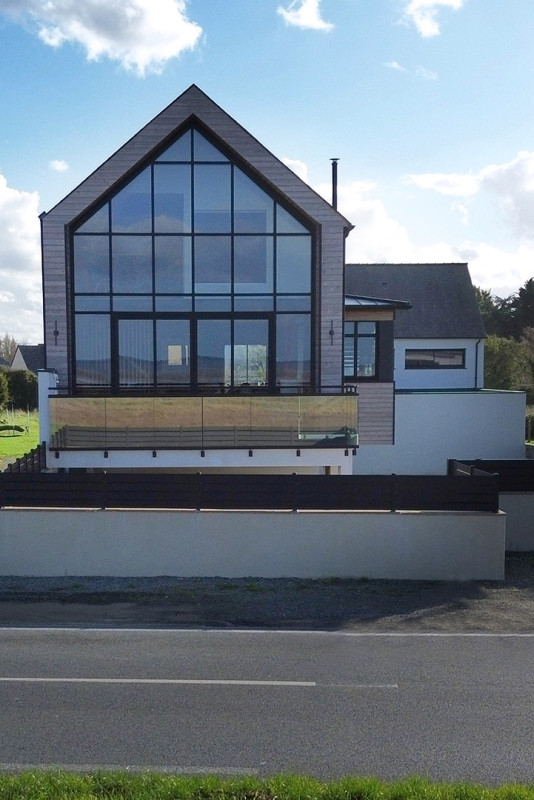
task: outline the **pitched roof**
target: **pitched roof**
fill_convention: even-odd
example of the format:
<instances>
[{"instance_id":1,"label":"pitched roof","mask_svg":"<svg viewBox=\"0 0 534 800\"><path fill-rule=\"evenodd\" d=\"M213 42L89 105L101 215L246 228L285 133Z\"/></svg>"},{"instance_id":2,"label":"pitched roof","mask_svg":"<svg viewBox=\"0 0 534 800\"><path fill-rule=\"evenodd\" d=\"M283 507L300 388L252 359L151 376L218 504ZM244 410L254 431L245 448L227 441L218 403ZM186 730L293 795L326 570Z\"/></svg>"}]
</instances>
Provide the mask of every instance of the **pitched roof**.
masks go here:
<instances>
[{"instance_id":1,"label":"pitched roof","mask_svg":"<svg viewBox=\"0 0 534 800\"><path fill-rule=\"evenodd\" d=\"M0 367L3 367L10 366L10 361L0 356Z\"/></svg>"},{"instance_id":2,"label":"pitched roof","mask_svg":"<svg viewBox=\"0 0 534 800\"><path fill-rule=\"evenodd\" d=\"M126 176L135 174L152 154L173 141L181 130L190 123L200 122L232 153L265 183L271 184L273 189L320 223L328 219L340 221L347 232L353 228L352 224L275 156L199 88L193 84L147 124L78 186L42 218L48 223L62 219L66 214L71 220L94 204Z\"/></svg>"},{"instance_id":3,"label":"pitched roof","mask_svg":"<svg viewBox=\"0 0 534 800\"><path fill-rule=\"evenodd\" d=\"M413 307L409 310L397 310L395 318L395 338L481 338L486 335L466 263L450 263L445 264L346 264L346 294L351 294L408 301Z\"/></svg>"},{"instance_id":4,"label":"pitched roof","mask_svg":"<svg viewBox=\"0 0 534 800\"><path fill-rule=\"evenodd\" d=\"M37 345L19 345L18 349L22 356L26 365L26 368L30 371L36 373L38 369L43 369L45 365L45 349L44 344L39 344Z\"/></svg>"}]
</instances>

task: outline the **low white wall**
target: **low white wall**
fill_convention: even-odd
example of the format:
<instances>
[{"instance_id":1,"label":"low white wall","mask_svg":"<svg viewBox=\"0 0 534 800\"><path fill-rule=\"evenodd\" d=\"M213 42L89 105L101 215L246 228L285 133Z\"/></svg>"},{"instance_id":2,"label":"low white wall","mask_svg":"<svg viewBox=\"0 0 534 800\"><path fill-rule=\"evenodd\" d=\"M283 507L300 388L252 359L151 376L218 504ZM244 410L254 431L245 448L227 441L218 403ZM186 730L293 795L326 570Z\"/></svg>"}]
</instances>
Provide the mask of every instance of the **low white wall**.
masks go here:
<instances>
[{"instance_id":1,"label":"low white wall","mask_svg":"<svg viewBox=\"0 0 534 800\"><path fill-rule=\"evenodd\" d=\"M275 577L354 577L443 580L498 579L504 578L505 514L469 512L262 512L5 509L0 511L0 574L17 576L102 575L127 576L172 575L176 576Z\"/></svg>"},{"instance_id":2,"label":"low white wall","mask_svg":"<svg viewBox=\"0 0 534 800\"><path fill-rule=\"evenodd\" d=\"M506 532L506 550L519 552L523 551L534 551L534 493L525 493L517 492L505 493L501 492L499 496L499 506L507 515Z\"/></svg>"},{"instance_id":3,"label":"low white wall","mask_svg":"<svg viewBox=\"0 0 534 800\"><path fill-rule=\"evenodd\" d=\"M354 474L447 474L447 459L508 459L524 458L525 393L482 390L470 392L421 392L397 393L395 399L395 445L360 446L354 459Z\"/></svg>"}]
</instances>

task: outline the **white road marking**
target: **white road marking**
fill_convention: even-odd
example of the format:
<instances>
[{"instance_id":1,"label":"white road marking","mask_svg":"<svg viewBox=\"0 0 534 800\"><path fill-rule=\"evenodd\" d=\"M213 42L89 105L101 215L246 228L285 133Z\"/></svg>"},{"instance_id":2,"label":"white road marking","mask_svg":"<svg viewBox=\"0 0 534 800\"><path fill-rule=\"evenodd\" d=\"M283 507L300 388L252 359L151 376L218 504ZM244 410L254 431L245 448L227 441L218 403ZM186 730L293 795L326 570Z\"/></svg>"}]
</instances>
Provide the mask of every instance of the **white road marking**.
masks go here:
<instances>
[{"instance_id":1,"label":"white road marking","mask_svg":"<svg viewBox=\"0 0 534 800\"><path fill-rule=\"evenodd\" d=\"M200 685L247 686L294 687L317 687L317 682L293 681L218 679L162 679L140 678L109 678L87 677L0 677L0 683L16 682L21 683L69 683L122 684L172 685Z\"/></svg>"},{"instance_id":2,"label":"white road marking","mask_svg":"<svg viewBox=\"0 0 534 800\"><path fill-rule=\"evenodd\" d=\"M304 688L379 689L399 689L398 684L379 684L363 683L359 684L347 683L327 683L323 684L312 681L243 680L235 679L172 679L128 678L71 677L21 677L5 676L0 678L0 683L89 684L163 685L187 685L242 686Z\"/></svg>"},{"instance_id":3,"label":"white road marking","mask_svg":"<svg viewBox=\"0 0 534 800\"><path fill-rule=\"evenodd\" d=\"M142 765L127 765L75 764L33 764L11 763L0 763L0 772L15 773L30 771L51 771L58 770L77 773L114 772L123 772L136 773L152 772L168 774L201 775L257 775L260 770L253 768L247 768L207 766L164 766Z\"/></svg>"}]
</instances>

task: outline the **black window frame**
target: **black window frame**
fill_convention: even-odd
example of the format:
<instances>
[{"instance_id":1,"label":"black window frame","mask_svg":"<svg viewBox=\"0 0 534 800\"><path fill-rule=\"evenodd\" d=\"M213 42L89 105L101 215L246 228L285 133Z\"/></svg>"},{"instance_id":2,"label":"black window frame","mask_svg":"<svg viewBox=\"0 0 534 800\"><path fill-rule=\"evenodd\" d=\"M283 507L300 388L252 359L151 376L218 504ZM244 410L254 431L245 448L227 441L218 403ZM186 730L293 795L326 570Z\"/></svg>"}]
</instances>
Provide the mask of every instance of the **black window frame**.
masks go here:
<instances>
[{"instance_id":1,"label":"black window frame","mask_svg":"<svg viewBox=\"0 0 534 800\"><path fill-rule=\"evenodd\" d=\"M405 353L404 366L405 370L454 370L466 368L466 348L427 348L421 347L419 348L406 348ZM445 353L452 353L459 354L461 358L461 364L441 364L436 361L436 355ZM420 364L415 363L409 364L409 354L413 355L417 353L423 353L428 357L431 353L433 359L431 363L426 361Z\"/></svg>"},{"instance_id":2,"label":"black window frame","mask_svg":"<svg viewBox=\"0 0 534 800\"><path fill-rule=\"evenodd\" d=\"M374 320L365 320L346 320L344 324L343 374L344 381L365 382L375 382L379 380L379 350L380 326L378 322ZM348 374L345 373L345 357L348 345L350 342L353 358L353 363L356 371L358 360L358 344L361 339L374 340L374 371L372 375L359 375L355 372ZM367 333L358 331L358 325L365 325L374 324L374 332ZM347 333L347 326L352 326L352 333Z\"/></svg>"}]
</instances>

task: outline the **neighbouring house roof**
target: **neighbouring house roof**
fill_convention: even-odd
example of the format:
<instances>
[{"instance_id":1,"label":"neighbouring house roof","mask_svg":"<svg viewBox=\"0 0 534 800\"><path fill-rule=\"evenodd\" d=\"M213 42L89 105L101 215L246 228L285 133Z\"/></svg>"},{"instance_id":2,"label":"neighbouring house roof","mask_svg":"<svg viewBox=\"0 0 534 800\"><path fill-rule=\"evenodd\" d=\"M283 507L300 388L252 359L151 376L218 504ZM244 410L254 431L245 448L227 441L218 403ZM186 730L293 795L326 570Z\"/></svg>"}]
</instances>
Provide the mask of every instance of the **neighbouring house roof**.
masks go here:
<instances>
[{"instance_id":1,"label":"neighbouring house roof","mask_svg":"<svg viewBox=\"0 0 534 800\"><path fill-rule=\"evenodd\" d=\"M40 344L36 345L19 345L11 363L12 365L16 358L17 352L21 355L27 370L36 373L38 369L43 369L45 365L45 348L44 344Z\"/></svg>"},{"instance_id":2,"label":"neighbouring house roof","mask_svg":"<svg viewBox=\"0 0 534 800\"><path fill-rule=\"evenodd\" d=\"M0 357L0 367L8 367L10 366L10 362L6 359L2 357Z\"/></svg>"},{"instance_id":3,"label":"neighbouring house roof","mask_svg":"<svg viewBox=\"0 0 534 800\"><path fill-rule=\"evenodd\" d=\"M408 301L412 308L397 310L395 318L395 338L483 338L486 334L467 266L464 262L444 264L346 264L346 295L377 297L386 297L392 301L399 300Z\"/></svg>"}]
</instances>

